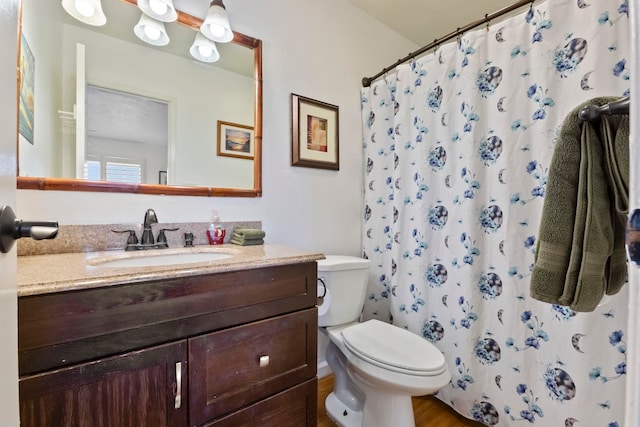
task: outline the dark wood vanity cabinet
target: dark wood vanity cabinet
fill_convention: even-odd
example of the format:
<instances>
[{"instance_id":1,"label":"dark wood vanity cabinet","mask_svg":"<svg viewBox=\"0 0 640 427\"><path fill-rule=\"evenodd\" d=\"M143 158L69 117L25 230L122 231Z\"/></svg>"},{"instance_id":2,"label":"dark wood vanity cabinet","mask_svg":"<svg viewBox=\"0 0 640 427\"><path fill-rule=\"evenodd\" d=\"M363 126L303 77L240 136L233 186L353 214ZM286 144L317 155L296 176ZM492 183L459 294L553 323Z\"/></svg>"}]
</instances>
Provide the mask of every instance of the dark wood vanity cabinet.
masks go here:
<instances>
[{"instance_id":1,"label":"dark wood vanity cabinet","mask_svg":"<svg viewBox=\"0 0 640 427\"><path fill-rule=\"evenodd\" d=\"M186 372L187 347L185 341L128 353L97 361L84 363L22 378L20 382L20 404L21 426L72 426L76 427L93 426L168 426L186 426L188 421L186 405L176 405L177 400L187 395L187 381L177 381L176 371L181 369L180 376Z\"/></svg>"},{"instance_id":2,"label":"dark wood vanity cabinet","mask_svg":"<svg viewBox=\"0 0 640 427\"><path fill-rule=\"evenodd\" d=\"M22 426L142 427L147 426L311 426L316 424L316 355L317 347L316 265L315 261L302 263L49 294L19 297L19 320L20 412Z\"/></svg>"}]
</instances>

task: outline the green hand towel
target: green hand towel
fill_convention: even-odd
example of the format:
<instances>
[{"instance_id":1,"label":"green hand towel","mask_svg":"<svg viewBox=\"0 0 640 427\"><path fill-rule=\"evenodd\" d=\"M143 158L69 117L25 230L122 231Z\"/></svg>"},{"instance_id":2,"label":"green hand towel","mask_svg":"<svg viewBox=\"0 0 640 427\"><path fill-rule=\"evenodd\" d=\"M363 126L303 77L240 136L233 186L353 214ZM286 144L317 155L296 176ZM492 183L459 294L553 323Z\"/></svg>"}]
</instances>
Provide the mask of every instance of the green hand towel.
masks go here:
<instances>
[{"instance_id":1,"label":"green hand towel","mask_svg":"<svg viewBox=\"0 0 640 427\"><path fill-rule=\"evenodd\" d=\"M261 239L265 237L266 233L262 230L258 229L244 228L239 228L239 227L234 229L234 235L237 235L242 238L249 239Z\"/></svg>"},{"instance_id":2,"label":"green hand towel","mask_svg":"<svg viewBox=\"0 0 640 427\"><path fill-rule=\"evenodd\" d=\"M234 234L230 237L237 239L235 240L256 240L263 239L263 237L250 237L250 238L236 233L232 233Z\"/></svg>"},{"instance_id":3,"label":"green hand towel","mask_svg":"<svg viewBox=\"0 0 640 427\"><path fill-rule=\"evenodd\" d=\"M230 238L230 243L242 246L259 245L265 244L263 239L238 239L234 237Z\"/></svg>"}]
</instances>

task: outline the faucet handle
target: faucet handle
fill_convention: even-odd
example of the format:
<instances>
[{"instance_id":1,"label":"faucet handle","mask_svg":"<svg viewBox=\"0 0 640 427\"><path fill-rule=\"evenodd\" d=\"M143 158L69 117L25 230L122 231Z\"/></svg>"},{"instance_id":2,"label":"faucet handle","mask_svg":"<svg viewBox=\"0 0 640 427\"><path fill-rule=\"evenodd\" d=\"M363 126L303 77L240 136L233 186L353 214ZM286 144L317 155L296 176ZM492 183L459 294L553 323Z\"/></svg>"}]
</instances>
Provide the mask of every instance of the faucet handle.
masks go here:
<instances>
[{"instance_id":1,"label":"faucet handle","mask_svg":"<svg viewBox=\"0 0 640 427\"><path fill-rule=\"evenodd\" d=\"M141 248L138 244L138 236L136 236L136 231L134 230L111 230L112 232L117 233L129 233L129 237L127 239L127 246L125 246L124 250L127 251L132 251Z\"/></svg>"},{"instance_id":2,"label":"faucet handle","mask_svg":"<svg viewBox=\"0 0 640 427\"><path fill-rule=\"evenodd\" d=\"M139 242L134 230L112 230L114 229L110 230L115 233L129 233L129 236L126 243L128 249L135 245L138 245Z\"/></svg>"},{"instance_id":3,"label":"faucet handle","mask_svg":"<svg viewBox=\"0 0 640 427\"><path fill-rule=\"evenodd\" d=\"M180 229L178 228L164 228L159 230L159 233L156 242L157 246L167 248L168 246L167 240L166 238L165 231L176 231Z\"/></svg>"}]
</instances>

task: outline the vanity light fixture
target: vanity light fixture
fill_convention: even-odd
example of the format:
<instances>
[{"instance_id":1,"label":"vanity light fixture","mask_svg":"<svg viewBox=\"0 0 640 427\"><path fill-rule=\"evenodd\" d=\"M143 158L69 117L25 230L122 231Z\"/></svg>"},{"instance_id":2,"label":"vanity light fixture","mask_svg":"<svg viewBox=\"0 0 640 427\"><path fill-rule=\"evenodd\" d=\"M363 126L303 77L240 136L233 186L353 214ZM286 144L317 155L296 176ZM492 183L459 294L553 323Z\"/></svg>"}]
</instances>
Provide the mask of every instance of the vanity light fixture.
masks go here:
<instances>
[{"instance_id":1,"label":"vanity light fixture","mask_svg":"<svg viewBox=\"0 0 640 427\"><path fill-rule=\"evenodd\" d=\"M201 33L196 33L195 39L193 44L190 49L190 53L193 57L199 61L204 62L210 63L218 61L220 55L214 42L205 37Z\"/></svg>"},{"instance_id":2,"label":"vanity light fixture","mask_svg":"<svg viewBox=\"0 0 640 427\"><path fill-rule=\"evenodd\" d=\"M150 17L162 22L173 22L177 20L177 13L172 0L138 0L137 4L140 10Z\"/></svg>"},{"instance_id":3,"label":"vanity light fixture","mask_svg":"<svg viewBox=\"0 0 640 427\"><path fill-rule=\"evenodd\" d=\"M103 26L106 22L106 17L102 9L101 0L62 0L62 5L65 11L74 18L86 24L94 26Z\"/></svg>"},{"instance_id":4,"label":"vanity light fixture","mask_svg":"<svg viewBox=\"0 0 640 427\"><path fill-rule=\"evenodd\" d=\"M162 22L157 21L142 13L139 21L134 28L134 32L137 37L147 43L156 46L166 46L169 42L169 37Z\"/></svg>"},{"instance_id":5,"label":"vanity light fixture","mask_svg":"<svg viewBox=\"0 0 640 427\"><path fill-rule=\"evenodd\" d=\"M233 39L233 33L230 26L226 9L222 0L212 0L209 9L203 23L200 28L200 30L204 36L213 41L222 43L229 42Z\"/></svg>"}]
</instances>

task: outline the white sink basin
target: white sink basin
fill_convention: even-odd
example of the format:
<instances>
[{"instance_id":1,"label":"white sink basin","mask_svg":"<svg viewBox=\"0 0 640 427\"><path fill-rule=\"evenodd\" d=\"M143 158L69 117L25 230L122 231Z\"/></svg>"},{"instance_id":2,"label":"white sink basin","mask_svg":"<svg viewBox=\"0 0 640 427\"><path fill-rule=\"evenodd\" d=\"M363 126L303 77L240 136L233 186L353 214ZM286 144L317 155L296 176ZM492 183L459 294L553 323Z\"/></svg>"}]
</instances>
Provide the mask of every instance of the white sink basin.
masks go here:
<instances>
[{"instance_id":1,"label":"white sink basin","mask_svg":"<svg viewBox=\"0 0 640 427\"><path fill-rule=\"evenodd\" d=\"M164 253L144 254L138 256L124 257L102 261L98 259L91 263L94 267L105 268L157 267L158 266L181 265L194 263L198 263L214 261L226 259L233 257L231 254L215 252L189 252L185 253L176 253L168 254Z\"/></svg>"}]
</instances>

